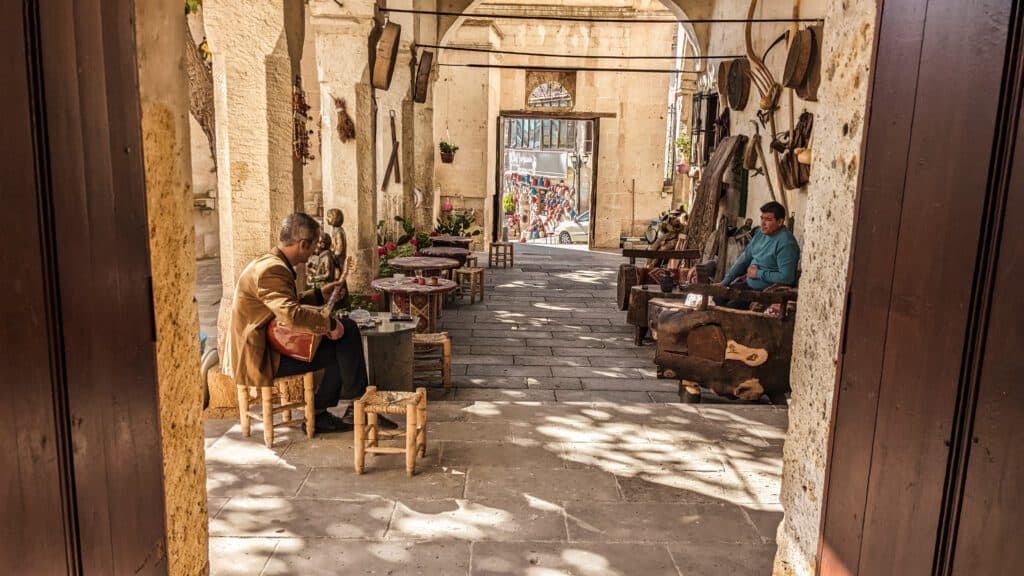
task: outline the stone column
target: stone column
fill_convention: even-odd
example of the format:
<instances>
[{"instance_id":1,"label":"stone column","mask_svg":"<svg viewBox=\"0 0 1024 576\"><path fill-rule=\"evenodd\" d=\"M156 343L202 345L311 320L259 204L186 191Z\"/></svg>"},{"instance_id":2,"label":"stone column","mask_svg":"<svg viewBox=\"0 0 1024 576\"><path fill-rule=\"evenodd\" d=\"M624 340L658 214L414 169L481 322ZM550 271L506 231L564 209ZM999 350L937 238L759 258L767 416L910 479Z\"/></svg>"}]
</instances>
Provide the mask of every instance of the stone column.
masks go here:
<instances>
[{"instance_id":1,"label":"stone column","mask_svg":"<svg viewBox=\"0 0 1024 576\"><path fill-rule=\"evenodd\" d=\"M207 0L204 4L204 18L208 42L213 56L213 76L217 125L218 207L220 222L220 247L223 290L217 333L224 333L237 279L248 262L271 248L276 242L277 228L286 215L302 208L302 167L293 156L293 127L292 94L295 77L298 73L304 29L302 0L254 0L246 2L231 0Z\"/></svg>"},{"instance_id":2,"label":"stone column","mask_svg":"<svg viewBox=\"0 0 1024 576\"><path fill-rule=\"evenodd\" d=\"M500 111L501 71L492 69L451 67L439 69L435 98L434 134L437 141L447 139L459 148L453 164L434 163L434 181L440 188L440 205L450 201L455 208L475 209L478 217L477 223L483 230L475 249L485 248L482 243L490 238L489 232L493 216L491 206L495 189L496 158L495 154L496 118ZM455 33L455 37L445 45L481 48L493 48L499 46L503 36L492 20L474 19L465 21ZM464 57L452 56L450 51L442 56L444 62L465 62ZM435 147L433 152L439 159L439 152Z\"/></svg>"},{"instance_id":3,"label":"stone column","mask_svg":"<svg viewBox=\"0 0 1024 576\"><path fill-rule=\"evenodd\" d=\"M198 316L194 299L196 270L194 257L188 92L184 65L185 43L185 20L180 3L164 2L136 2L134 17L149 236L150 263L153 281L153 303L156 326L156 356L166 521L167 573L174 576L208 573L208 530L206 484L203 443L202 397L195 380L199 367Z\"/></svg>"},{"instance_id":4,"label":"stone column","mask_svg":"<svg viewBox=\"0 0 1024 576\"><path fill-rule=\"evenodd\" d=\"M321 164L323 169L323 200L325 209L338 208L343 211L349 244L349 254L357 257L358 265L348 280L352 293L369 293L369 282L375 277L377 264L375 228L377 220L376 126L377 122L375 96L369 77L370 37L375 25L374 17L375 3L370 0L347 0L343 6L329 0L310 0L313 30L316 35L317 68L322 110ZM355 129L355 137L343 142L339 134L342 100Z\"/></svg>"}]
</instances>

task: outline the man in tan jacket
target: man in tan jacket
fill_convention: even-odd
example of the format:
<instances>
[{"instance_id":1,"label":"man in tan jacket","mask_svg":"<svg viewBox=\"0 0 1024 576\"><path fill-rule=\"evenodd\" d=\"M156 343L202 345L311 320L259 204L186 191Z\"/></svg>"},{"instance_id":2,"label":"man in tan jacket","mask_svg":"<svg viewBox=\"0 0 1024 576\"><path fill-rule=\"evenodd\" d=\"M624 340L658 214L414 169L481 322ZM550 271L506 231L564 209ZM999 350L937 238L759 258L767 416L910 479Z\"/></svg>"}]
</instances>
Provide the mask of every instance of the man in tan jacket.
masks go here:
<instances>
[{"instance_id":1,"label":"man in tan jacket","mask_svg":"<svg viewBox=\"0 0 1024 576\"><path fill-rule=\"evenodd\" d=\"M315 394L316 432L350 431L353 427L350 416L339 418L327 411L343 398L349 399L361 397L368 384L361 337L358 326L347 318L340 321L324 317L315 307L325 305L324 293L331 294L337 288L345 289L338 280L321 288L297 293L295 266L306 262L316 249L320 233L320 224L306 213L292 213L282 223L277 248L249 263L240 276L235 292L226 349L229 353L229 362L236 382L246 382L251 386L269 385L275 377L287 376L323 369L323 379ZM307 363L281 355L267 344L267 325L275 317L293 327L326 336L321 341L312 362ZM392 422L379 421L380 427L394 427Z\"/></svg>"}]
</instances>

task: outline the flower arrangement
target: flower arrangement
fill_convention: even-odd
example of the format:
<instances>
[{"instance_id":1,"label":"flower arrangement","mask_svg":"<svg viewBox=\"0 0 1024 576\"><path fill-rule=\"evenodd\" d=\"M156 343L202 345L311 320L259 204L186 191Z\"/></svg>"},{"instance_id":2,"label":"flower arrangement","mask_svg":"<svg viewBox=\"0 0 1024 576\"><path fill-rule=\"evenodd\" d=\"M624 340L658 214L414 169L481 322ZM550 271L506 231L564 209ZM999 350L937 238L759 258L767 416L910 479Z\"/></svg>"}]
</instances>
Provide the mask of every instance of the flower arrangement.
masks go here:
<instances>
[{"instance_id":1,"label":"flower arrangement","mask_svg":"<svg viewBox=\"0 0 1024 576\"><path fill-rule=\"evenodd\" d=\"M377 225L377 253L379 258L378 273L377 277L391 277L395 271L388 263L395 258L415 255L421 249L431 245L429 233L419 231L410 221L400 216L395 216L394 220L402 225L402 233L393 241L385 229L386 221L380 220Z\"/></svg>"},{"instance_id":2,"label":"flower arrangement","mask_svg":"<svg viewBox=\"0 0 1024 576\"><path fill-rule=\"evenodd\" d=\"M474 209L456 211L450 208L451 204L446 204L444 209L438 219L432 235L475 236L482 234L480 229L470 230L475 225L476 215Z\"/></svg>"}]
</instances>

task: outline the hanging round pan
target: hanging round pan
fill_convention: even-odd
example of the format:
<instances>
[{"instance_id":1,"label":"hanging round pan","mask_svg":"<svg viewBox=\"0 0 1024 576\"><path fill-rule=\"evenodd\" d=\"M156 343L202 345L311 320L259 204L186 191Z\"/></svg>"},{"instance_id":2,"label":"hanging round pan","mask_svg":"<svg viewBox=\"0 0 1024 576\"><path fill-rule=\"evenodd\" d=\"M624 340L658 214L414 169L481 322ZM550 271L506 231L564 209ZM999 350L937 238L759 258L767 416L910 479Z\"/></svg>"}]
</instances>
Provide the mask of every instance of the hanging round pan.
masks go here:
<instances>
[{"instance_id":1,"label":"hanging round pan","mask_svg":"<svg viewBox=\"0 0 1024 576\"><path fill-rule=\"evenodd\" d=\"M721 102L728 106L728 95L729 73L732 62L732 60L723 60L718 63L717 87Z\"/></svg>"},{"instance_id":2,"label":"hanging round pan","mask_svg":"<svg viewBox=\"0 0 1024 576\"><path fill-rule=\"evenodd\" d=\"M823 26L819 24L811 27L808 29L811 33L811 48L807 71L804 82L796 88L796 92L799 97L807 101L817 101L817 94L821 78L821 63L823 30Z\"/></svg>"},{"instance_id":3,"label":"hanging round pan","mask_svg":"<svg viewBox=\"0 0 1024 576\"><path fill-rule=\"evenodd\" d=\"M807 74L814 42L813 34L808 27L797 32L790 46L782 81L783 86L787 88L796 88L804 84Z\"/></svg>"},{"instance_id":4,"label":"hanging round pan","mask_svg":"<svg viewBox=\"0 0 1024 576\"><path fill-rule=\"evenodd\" d=\"M732 61L729 69L728 88L728 95L729 107L739 111L744 109L747 104L750 92L750 86L751 82L749 61L745 58L739 58Z\"/></svg>"},{"instance_id":5,"label":"hanging round pan","mask_svg":"<svg viewBox=\"0 0 1024 576\"><path fill-rule=\"evenodd\" d=\"M374 88L382 90L388 90L391 82L398 51L401 31L401 26L393 22L388 22L383 28L377 42L374 59L374 64L371 83Z\"/></svg>"}]
</instances>

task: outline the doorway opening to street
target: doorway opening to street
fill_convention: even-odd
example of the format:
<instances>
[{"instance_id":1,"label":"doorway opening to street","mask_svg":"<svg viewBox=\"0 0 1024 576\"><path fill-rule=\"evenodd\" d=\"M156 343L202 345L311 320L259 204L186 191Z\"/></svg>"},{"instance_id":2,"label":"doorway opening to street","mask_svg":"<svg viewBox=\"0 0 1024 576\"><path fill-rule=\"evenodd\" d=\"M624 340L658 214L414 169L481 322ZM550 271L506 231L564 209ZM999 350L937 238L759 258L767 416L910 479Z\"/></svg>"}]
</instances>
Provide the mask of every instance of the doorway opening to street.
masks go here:
<instances>
[{"instance_id":1,"label":"doorway opening to street","mask_svg":"<svg viewBox=\"0 0 1024 576\"><path fill-rule=\"evenodd\" d=\"M548 82L537 87L529 95L530 107L552 108L552 112L534 115L504 114L499 119L499 158L496 175L499 193L495 195L494 228L495 236L512 242L573 245L578 244L589 246L593 238L593 209L596 203L597 161L597 119L555 115L556 109L572 107L570 94L556 82Z\"/></svg>"}]
</instances>

